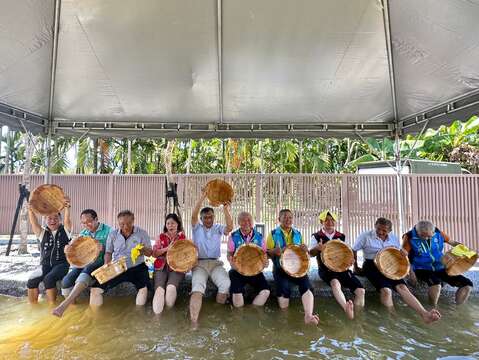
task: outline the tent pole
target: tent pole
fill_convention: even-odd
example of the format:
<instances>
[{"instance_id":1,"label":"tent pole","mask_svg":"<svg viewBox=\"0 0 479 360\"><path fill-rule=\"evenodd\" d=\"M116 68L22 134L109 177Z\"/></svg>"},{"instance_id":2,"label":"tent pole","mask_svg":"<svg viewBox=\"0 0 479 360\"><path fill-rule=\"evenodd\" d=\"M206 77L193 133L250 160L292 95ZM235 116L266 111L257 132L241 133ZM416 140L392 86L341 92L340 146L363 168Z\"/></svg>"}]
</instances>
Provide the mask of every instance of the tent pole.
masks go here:
<instances>
[{"instance_id":1,"label":"tent pole","mask_svg":"<svg viewBox=\"0 0 479 360\"><path fill-rule=\"evenodd\" d=\"M51 177L50 171L51 169L51 144L53 129L53 107L54 101L55 83L56 73L58 42L59 26L60 18L61 0L55 0L55 2L53 32L52 58L51 67L50 90L49 102L48 117L46 125L46 129L47 135L45 143L46 158L45 159L45 172L44 183L50 183Z\"/></svg>"},{"instance_id":2,"label":"tent pole","mask_svg":"<svg viewBox=\"0 0 479 360\"><path fill-rule=\"evenodd\" d=\"M223 122L223 88L222 79L223 67L222 54L223 46L222 41L223 43L222 36L223 32L222 31L222 0L217 0L217 46L218 50L217 51L218 73L218 90L219 112L219 123L222 124Z\"/></svg>"},{"instance_id":3,"label":"tent pole","mask_svg":"<svg viewBox=\"0 0 479 360\"><path fill-rule=\"evenodd\" d=\"M389 4L389 0L382 0L383 17L385 33L386 37L386 43L388 62L389 75L391 91L393 110L394 121L396 122L396 132L400 130L398 128L399 122L398 110L396 89L395 83L394 62L392 50L391 27L390 21Z\"/></svg>"},{"instance_id":4,"label":"tent pole","mask_svg":"<svg viewBox=\"0 0 479 360\"><path fill-rule=\"evenodd\" d=\"M303 171L303 142L301 139L299 142L299 173L302 173Z\"/></svg>"},{"instance_id":5,"label":"tent pole","mask_svg":"<svg viewBox=\"0 0 479 360\"><path fill-rule=\"evenodd\" d=\"M51 172L50 174L51 166L51 143L52 135L50 130L48 133L44 144L45 148L45 166L44 183L46 184L50 183L51 177Z\"/></svg>"},{"instance_id":6,"label":"tent pole","mask_svg":"<svg viewBox=\"0 0 479 360\"><path fill-rule=\"evenodd\" d=\"M401 131L400 127L398 109L396 89L395 83L394 62L392 48L391 30L389 0L382 0L383 19L386 38L387 55L388 59L389 77L390 81L393 111L395 126L395 145L396 175L397 208L398 213L399 233L400 237L404 233L403 214L403 199L402 178L401 174L402 170L402 165L400 147L400 141Z\"/></svg>"},{"instance_id":7,"label":"tent pole","mask_svg":"<svg viewBox=\"0 0 479 360\"><path fill-rule=\"evenodd\" d=\"M132 142L130 138L128 138L127 143L128 147L127 152L127 173L130 174L132 173Z\"/></svg>"},{"instance_id":8,"label":"tent pole","mask_svg":"<svg viewBox=\"0 0 479 360\"><path fill-rule=\"evenodd\" d=\"M398 204L397 208L398 212L399 232L400 237L404 232L403 201L402 174L402 166L403 166L401 157L400 144L400 135L398 130L396 130L395 139L396 175L396 180L397 198Z\"/></svg>"}]
</instances>

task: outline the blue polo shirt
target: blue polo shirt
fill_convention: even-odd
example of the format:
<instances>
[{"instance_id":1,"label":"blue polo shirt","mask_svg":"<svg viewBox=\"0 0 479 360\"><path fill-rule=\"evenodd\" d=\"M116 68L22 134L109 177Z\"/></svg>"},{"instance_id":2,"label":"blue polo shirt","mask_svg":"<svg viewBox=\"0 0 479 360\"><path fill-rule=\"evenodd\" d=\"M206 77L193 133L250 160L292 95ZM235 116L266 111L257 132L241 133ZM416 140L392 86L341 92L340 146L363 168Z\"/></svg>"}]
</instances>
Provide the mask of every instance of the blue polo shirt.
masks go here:
<instances>
[{"instance_id":1,"label":"blue polo shirt","mask_svg":"<svg viewBox=\"0 0 479 360\"><path fill-rule=\"evenodd\" d=\"M226 225L217 224L213 224L213 226L207 229L200 221L197 224L193 226L193 243L197 246L199 255L199 259L216 259L220 258L221 254L221 240L225 230Z\"/></svg>"}]
</instances>

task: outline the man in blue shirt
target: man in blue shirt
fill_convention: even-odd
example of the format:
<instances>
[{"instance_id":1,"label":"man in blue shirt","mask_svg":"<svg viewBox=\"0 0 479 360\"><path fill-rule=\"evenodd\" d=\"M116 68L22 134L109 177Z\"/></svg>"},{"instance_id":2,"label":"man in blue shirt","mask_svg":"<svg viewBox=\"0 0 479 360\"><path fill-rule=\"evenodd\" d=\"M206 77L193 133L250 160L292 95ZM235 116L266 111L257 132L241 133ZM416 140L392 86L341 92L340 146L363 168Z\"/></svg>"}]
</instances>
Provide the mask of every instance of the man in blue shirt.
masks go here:
<instances>
[{"instance_id":1,"label":"man in blue shirt","mask_svg":"<svg viewBox=\"0 0 479 360\"><path fill-rule=\"evenodd\" d=\"M199 257L197 266L192 269L192 289L190 301L190 317L193 324L197 323L202 304L202 298L205 292L208 276L219 289L215 300L223 305L226 301L229 293L230 281L228 274L223 266L223 262L219 260L221 253L221 240L223 235L227 235L233 230L233 221L230 211L230 203L223 204L223 208L226 224L225 226L214 222L215 218L214 211L211 207L206 207L200 210L202 204L206 197L206 192L203 188L202 195L198 200L192 213L193 241L197 247ZM198 219L198 214L200 217L201 222Z\"/></svg>"}]
</instances>

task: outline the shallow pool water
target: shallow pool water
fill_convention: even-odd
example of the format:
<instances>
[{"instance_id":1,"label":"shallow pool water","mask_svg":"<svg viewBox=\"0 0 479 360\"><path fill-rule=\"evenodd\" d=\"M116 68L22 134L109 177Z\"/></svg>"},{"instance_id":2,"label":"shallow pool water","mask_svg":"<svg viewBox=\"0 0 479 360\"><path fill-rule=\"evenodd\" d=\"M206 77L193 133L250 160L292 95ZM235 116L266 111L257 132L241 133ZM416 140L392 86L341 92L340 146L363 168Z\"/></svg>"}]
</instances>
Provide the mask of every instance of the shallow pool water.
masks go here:
<instances>
[{"instance_id":1,"label":"shallow pool water","mask_svg":"<svg viewBox=\"0 0 479 360\"><path fill-rule=\"evenodd\" d=\"M264 308L260 309L249 306L240 310L215 304L210 298L205 301L198 329L191 329L187 312L187 301L181 298L176 307L159 316L154 315L150 306L136 308L133 298L106 298L103 308L95 312L89 309L85 299L67 311L62 320L51 316L47 305L43 303L36 306L27 305L26 300L0 296L0 359L120 359L152 358L165 359L284 359L353 358L376 359L394 358L417 359L432 359L453 356L479 358L479 299L474 298L466 305L458 307L446 300L439 305L444 317L434 325L424 325L411 310L398 301L395 314L391 314L381 307L376 298L371 296L367 298L367 309L353 321L348 321L332 298L316 298L316 308L322 322L318 327L304 325L301 305L299 299L293 299L291 308L287 312L282 311L272 302Z\"/></svg>"}]
</instances>

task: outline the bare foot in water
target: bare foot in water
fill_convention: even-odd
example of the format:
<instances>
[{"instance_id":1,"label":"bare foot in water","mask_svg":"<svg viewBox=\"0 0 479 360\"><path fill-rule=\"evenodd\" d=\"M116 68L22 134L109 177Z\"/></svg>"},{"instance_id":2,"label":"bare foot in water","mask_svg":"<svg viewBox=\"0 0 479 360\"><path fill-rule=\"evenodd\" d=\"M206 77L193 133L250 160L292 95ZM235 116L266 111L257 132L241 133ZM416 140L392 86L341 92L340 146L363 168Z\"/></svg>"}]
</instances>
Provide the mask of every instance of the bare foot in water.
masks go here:
<instances>
[{"instance_id":1,"label":"bare foot in water","mask_svg":"<svg viewBox=\"0 0 479 360\"><path fill-rule=\"evenodd\" d=\"M53 309L52 311L52 315L56 316L61 318L63 314L66 309L67 308L61 305L63 304L60 304L60 305Z\"/></svg>"},{"instance_id":2,"label":"bare foot in water","mask_svg":"<svg viewBox=\"0 0 479 360\"><path fill-rule=\"evenodd\" d=\"M422 315L423 321L427 324L437 321L441 318L441 316L440 312L436 309L431 309L433 310L427 311Z\"/></svg>"},{"instance_id":3,"label":"bare foot in water","mask_svg":"<svg viewBox=\"0 0 479 360\"><path fill-rule=\"evenodd\" d=\"M319 323L319 317L316 315L305 315L304 320L306 325L307 324L318 325Z\"/></svg>"},{"instance_id":4,"label":"bare foot in water","mask_svg":"<svg viewBox=\"0 0 479 360\"><path fill-rule=\"evenodd\" d=\"M345 312L349 320L353 320L354 318L354 303L350 300L346 302Z\"/></svg>"}]
</instances>

